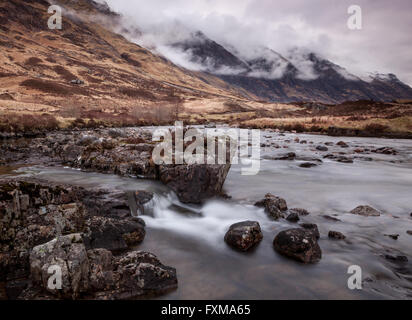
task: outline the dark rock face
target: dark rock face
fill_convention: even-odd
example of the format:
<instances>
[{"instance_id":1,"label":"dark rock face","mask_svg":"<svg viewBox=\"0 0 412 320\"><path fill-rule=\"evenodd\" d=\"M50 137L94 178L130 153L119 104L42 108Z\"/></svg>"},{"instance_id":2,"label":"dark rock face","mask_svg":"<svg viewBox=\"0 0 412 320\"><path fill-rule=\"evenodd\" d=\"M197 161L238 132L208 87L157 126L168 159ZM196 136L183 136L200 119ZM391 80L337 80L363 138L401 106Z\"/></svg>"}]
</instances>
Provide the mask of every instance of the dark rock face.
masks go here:
<instances>
[{"instance_id":1,"label":"dark rock face","mask_svg":"<svg viewBox=\"0 0 412 320\"><path fill-rule=\"evenodd\" d=\"M238 223L232 225L227 232L224 239L226 243L235 248L242 251L246 251L257 245L263 238L263 235L259 223L254 221L246 221Z\"/></svg>"},{"instance_id":2,"label":"dark rock face","mask_svg":"<svg viewBox=\"0 0 412 320\"><path fill-rule=\"evenodd\" d=\"M311 232L312 232L316 239L319 239L320 237L320 233L316 224L308 223L303 223L299 225L301 226L301 227Z\"/></svg>"},{"instance_id":3,"label":"dark rock face","mask_svg":"<svg viewBox=\"0 0 412 320\"><path fill-rule=\"evenodd\" d=\"M180 201L184 203L200 203L206 199L214 196L218 196L222 194L222 188L231 166L230 163L223 165L203 165L199 164L189 165L163 165L159 166L159 176L161 181L175 192L179 198Z\"/></svg>"},{"instance_id":4,"label":"dark rock face","mask_svg":"<svg viewBox=\"0 0 412 320\"><path fill-rule=\"evenodd\" d=\"M299 216L297 212L293 212L289 214L286 219L287 220L291 222L298 222L300 220Z\"/></svg>"},{"instance_id":5,"label":"dark rock face","mask_svg":"<svg viewBox=\"0 0 412 320\"><path fill-rule=\"evenodd\" d=\"M341 240L346 239L346 236L340 232L334 231L329 231L328 236L329 238Z\"/></svg>"},{"instance_id":6,"label":"dark rock face","mask_svg":"<svg viewBox=\"0 0 412 320\"><path fill-rule=\"evenodd\" d=\"M269 194L266 194L264 199L255 203L255 206L265 208L265 211L268 215L276 220L280 218L283 218L288 208L285 200L281 198L268 193Z\"/></svg>"},{"instance_id":7,"label":"dark rock face","mask_svg":"<svg viewBox=\"0 0 412 320\"><path fill-rule=\"evenodd\" d=\"M75 231L81 232L85 230L86 208L79 200L82 196L83 190L79 188L27 178L7 179L0 180L0 230L3 230L0 234L0 280L7 278L11 280L23 277L28 274L30 249L35 246L46 242L54 238L58 232L65 234Z\"/></svg>"},{"instance_id":8,"label":"dark rock face","mask_svg":"<svg viewBox=\"0 0 412 320\"><path fill-rule=\"evenodd\" d=\"M367 205L361 205L352 210L350 213L363 216L380 216L381 213L377 210Z\"/></svg>"},{"instance_id":9,"label":"dark rock face","mask_svg":"<svg viewBox=\"0 0 412 320\"><path fill-rule=\"evenodd\" d=\"M149 253L123 252L143 241L145 234L145 226L143 220L131 216L131 209L127 206L128 198L124 193L115 191L111 193L104 190L91 190L30 178L0 179L0 222L2 231L0 245L0 281L6 281L5 287L8 298L29 299L54 299L58 298L73 299L89 298L94 299L129 299L148 294L159 294L177 287L176 270L162 265L158 259ZM51 289L46 285L49 278L48 267L57 265L62 269L63 290ZM151 200L152 194L142 191L132 193L131 201L143 205Z\"/></svg>"},{"instance_id":10,"label":"dark rock face","mask_svg":"<svg viewBox=\"0 0 412 320\"><path fill-rule=\"evenodd\" d=\"M156 295L164 293L177 287L176 269L163 265L153 254L137 251L130 252L118 257L113 257L111 252L105 249L95 249L87 251L80 234L72 234L54 240L34 248L30 256L30 262L32 285L24 291L20 298L25 299L31 299L41 296L41 292L48 294L49 298L80 298L84 297L94 299L130 299L145 295ZM48 268L57 265L62 269L62 289L49 289L48 282L49 277Z\"/></svg>"},{"instance_id":11,"label":"dark rock face","mask_svg":"<svg viewBox=\"0 0 412 320\"><path fill-rule=\"evenodd\" d=\"M92 249L103 248L114 252L127 250L131 246L136 245L143 241L145 236L144 221L138 218L115 219L95 216L88 220L87 225L89 231L83 236L84 242L87 249Z\"/></svg>"},{"instance_id":12,"label":"dark rock face","mask_svg":"<svg viewBox=\"0 0 412 320\"><path fill-rule=\"evenodd\" d=\"M274 248L280 254L293 259L299 261L303 263L315 263L321 260L322 255L321 250L318 244L313 232L303 229L290 229L281 232L275 237L273 242Z\"/></svg>"}]
</instances>

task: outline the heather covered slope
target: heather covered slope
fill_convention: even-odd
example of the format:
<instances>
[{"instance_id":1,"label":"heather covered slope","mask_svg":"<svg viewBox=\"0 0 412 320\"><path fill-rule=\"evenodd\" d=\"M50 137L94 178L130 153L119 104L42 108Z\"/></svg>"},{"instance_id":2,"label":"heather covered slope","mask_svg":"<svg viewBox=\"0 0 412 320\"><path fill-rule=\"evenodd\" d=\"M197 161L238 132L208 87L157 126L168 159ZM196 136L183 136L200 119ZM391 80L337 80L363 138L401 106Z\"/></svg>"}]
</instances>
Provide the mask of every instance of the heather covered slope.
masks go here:
<instances>
[{"instance_id":1,"label":"heather covered slope","mask_svg":"<svg viewBox=\"0 0 412 320\"><path fill-rule=\"evenodd\" d=\"M91 1L58 1L64 8L62 30L50 30L47 26L49 15L46 10L50 4L46 1L32 1L15 0L0 2L0 110L4 112L31 113L36 112L49 113L57 117L88 118L135 118L168 116L176 106L189 99L206 99L218 97L225 99L241 98L249 95L243 90L236 89L214 76L187 71L158 56L111 31L119 27L119 16Z\"/></svg>"}]
</instances>

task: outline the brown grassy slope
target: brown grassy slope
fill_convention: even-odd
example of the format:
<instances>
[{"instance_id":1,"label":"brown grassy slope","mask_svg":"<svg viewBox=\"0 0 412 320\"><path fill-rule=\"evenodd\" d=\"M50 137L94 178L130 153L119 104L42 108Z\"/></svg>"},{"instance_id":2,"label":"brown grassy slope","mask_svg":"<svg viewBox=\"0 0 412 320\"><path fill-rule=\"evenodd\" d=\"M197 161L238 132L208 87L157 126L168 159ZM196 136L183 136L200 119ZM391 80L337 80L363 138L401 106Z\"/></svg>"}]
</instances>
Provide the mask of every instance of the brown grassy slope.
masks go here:
<instances>
[{"instance_id":1,"label":"brown grassy slope","mask_svg":"<svg viewBox=\"0 0 412 320\"><path fill-rule=\"evenodd\" d=\"M90 116L107 118L133 115L136 119L154 110L158 113L163 113L162 108L172 108L188 99L208 100L218 97L222 99L238 99L245 93L227 85L223 80L202 73L202 79L195 73L183 69L114 33L108 30L116 26L116 16L104 15L93 8L88 1L60 1L69 5L63 13L63 30L49 30L46 25L50 15L46 12L49 5L46 1L13 0L0 2L0 110L4 114L8 112L33 112L33 105L41 105L42 112L49 112L56 116L89 118ZM75 78L84 81L83 85L70 84ZM7 101L14 101L21 104L16 107ZM22 107L21 103L29 105L26 111Z\"/></svg>"}]
</instances>

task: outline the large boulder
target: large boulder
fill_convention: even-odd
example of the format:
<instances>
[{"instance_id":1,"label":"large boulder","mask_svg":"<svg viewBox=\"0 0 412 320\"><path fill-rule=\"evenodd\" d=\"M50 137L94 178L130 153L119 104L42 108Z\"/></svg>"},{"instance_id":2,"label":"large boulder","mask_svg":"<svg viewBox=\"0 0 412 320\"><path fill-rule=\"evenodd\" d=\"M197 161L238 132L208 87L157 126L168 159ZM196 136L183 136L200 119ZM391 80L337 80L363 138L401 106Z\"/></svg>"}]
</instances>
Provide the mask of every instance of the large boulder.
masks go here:
<instances>
[{"instance_id":1,"label":"large boulder","mask_svg":"<svg viewBox=\"0 0 412 320\"><path fill-rule=\"evenodd\" d=\"M265 212L271 217L276 220L284 217L287 210L288 209L286 201L284 199L269 193L265 195L265 198L255 203L255 206L265 208Z\"/></svg>"},{"instance_id":2,"label":"large boulder","mask_svg":"<svg viewBox=\"0 0 412 320\"><path fill-rule=\"evenodd\" d=\"M73 234L56 238L45 244L34 247L30 255L30 267L32 280L34 284L55 295L67 298L77 298L80 293L88 290L89 264L87 253L80 234ZM60 289L50 286L49 281L52 273L57 271L50 272L56 265L61 271L61 276L62 284Z\"/></svg>"},{"instance_id":3,"label":"large boulder","mask_svg":"<svg viewBox=\"0 0 412 320\"><path fill-rule=\"evenodd\" d=\"M317 240L313 232L303 229L290 229L288 230L282 231L275 237L273 242L274 248L280 254L293 259L299 261L303 263L315 263L321 260L322 254L321 250L317 242Z\"/></svg>"},{"instance_id":4,"label":"large boulder","mask_svg":"<svg viewBox=\"0 0 412 320\"><path fill-rule=\"evenodd\" d=\"M87 223L88 232L82 236L87 249L92 249L103 248L114 252L118 252L126 250L131 246L137 245L142 242L145 236L145 225L143 220L139 218L133 218L133 217L122 219L118 219L96 216L89 219Z\"/></svg>"},{"instance_id":5,"label":"large boulder","mask_svg":"<svg viewBox=\"0 0 412 320\"><path fill-rule=\"evenodd\" d=\"M255 221L244 221L231 225L224 238L227 244L237 249L242 251L246 251L257 245L263 238L263 235L259 223Z\"/></svg>"},{"instance_id":6,"label":"large boulder","mask_svg":"<svg viewBox=\"0 0 412 320\"><path fill-rule=\"evenodd\" d=\"M351 213L356 215L367 216L380 216L381 213L377 210L367 205L361 205L352 210Z\"/></svg>"},{"instance_id":7,"label":"large boulder","mask_svg":"<svg viewBox=\"0 0 412 320\"><path fill-rule=\"evenodd\" d=\"M161 181L175 192L181 202L199 204L204 200L214 196L218 196L222 194L222 187L232 164L228 163L226 164L214 164L172 165L159 165L159 177Z\"/></svg>"}]
</instances>

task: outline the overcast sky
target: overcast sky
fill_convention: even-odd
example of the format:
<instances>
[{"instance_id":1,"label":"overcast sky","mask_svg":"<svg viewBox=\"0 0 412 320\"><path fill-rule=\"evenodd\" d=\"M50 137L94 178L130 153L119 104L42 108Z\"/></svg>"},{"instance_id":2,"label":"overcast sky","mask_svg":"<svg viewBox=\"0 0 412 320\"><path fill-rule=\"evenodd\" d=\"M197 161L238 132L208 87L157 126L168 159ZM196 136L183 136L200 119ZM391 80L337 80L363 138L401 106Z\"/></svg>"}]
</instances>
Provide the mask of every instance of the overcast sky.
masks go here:
<instances>
[{"instance_id":1,"label":"overcast sky","mask_svg":"<svg viewBox=\"0 0 412 320\"><path fill-rule=\"evenodd\" d=\"M357 75L362 76L369 72L394 73L403 81L412 86L412 0L233 0L107 0L112 9L129 17L145 32L156 29L158 33L164 31L168 38L175 24L182 24L189 29L200 30L212 39L222 43L235 44L245 50L254 46L263 45L284 54L292 47L303 47L319 53ZM348 7L354 4L359 5L362 10L363 30L351 30L347 27Z\"/></svg>"}]
</instances>

